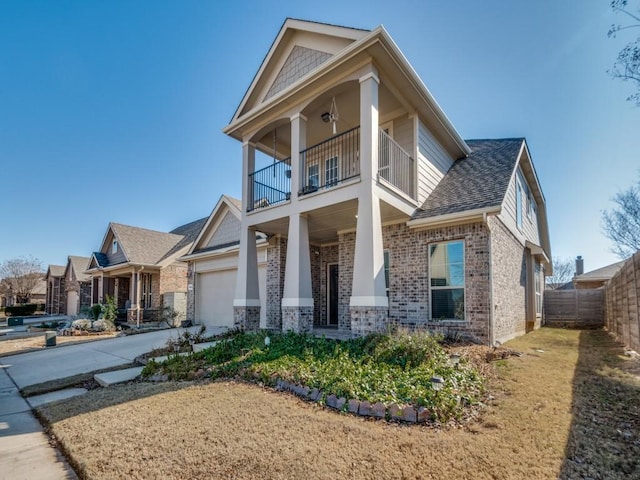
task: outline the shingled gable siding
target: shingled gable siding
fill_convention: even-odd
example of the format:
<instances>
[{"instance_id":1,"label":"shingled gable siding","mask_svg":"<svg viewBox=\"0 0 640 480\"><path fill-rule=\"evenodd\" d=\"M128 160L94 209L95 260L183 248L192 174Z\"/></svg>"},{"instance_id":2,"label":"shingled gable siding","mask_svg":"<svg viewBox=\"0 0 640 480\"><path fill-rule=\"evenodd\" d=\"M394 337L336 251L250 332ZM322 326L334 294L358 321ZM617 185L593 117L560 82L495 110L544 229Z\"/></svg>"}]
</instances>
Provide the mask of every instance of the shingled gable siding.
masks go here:
<instances>
[{"instance_id":1,"label":"shingled gable siding","mask_svg":"<svg viewBox=\"0 0 640 480\"><path fill-rule=\"evenodd\" d=\"M503 341L525 333L526 329L526 254L524 246L519 242L498 217L489 216L488 221L491 232L491 240L494 316L494 338L499 341Z\"/></svg>"},{"instance_id":2,"label":"shingled gable siding","mask_svg":"<svg viewBox=\"0 0 640 480\"><path fill-rule=\"evenodd\" d=\"M227 212L217 228L210 241L208 242L207 247L212 247L229 244L235 242L239 242L240 238L241 222L231 212Z\"/></svg>"},{"instance_id":3,"label":"shingled gable siding","mask_svg":"<svg viewBox=\"0 0 640 480\"><path fill-rule=\"evenodd\" d=\"M538 224L537 213L527 213L527 207L526 192L531 190L519 166L516 174L511 180L506 193L503 211L499 216L506 226L518 235L522 235L526 239L537 245L540 245L540 240ZM517 228L516 213L517 204L516 197L517 193L516 182L517 177L520 181L522 188L521 194L522 196L522 232Z\"/></svg>"}]
</instances>

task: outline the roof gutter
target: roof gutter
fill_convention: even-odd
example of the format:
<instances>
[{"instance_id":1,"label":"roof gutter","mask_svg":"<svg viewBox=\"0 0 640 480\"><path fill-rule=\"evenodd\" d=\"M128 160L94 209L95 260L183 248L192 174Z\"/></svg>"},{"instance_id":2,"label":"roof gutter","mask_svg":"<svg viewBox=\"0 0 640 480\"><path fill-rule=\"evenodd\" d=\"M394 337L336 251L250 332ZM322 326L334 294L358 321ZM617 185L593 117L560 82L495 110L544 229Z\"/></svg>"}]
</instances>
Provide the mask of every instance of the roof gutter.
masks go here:
<instances>
[{"instance_id":1,"label":"roof gutter","mask_svg":"<svg viewBox=\"0 0 640 480\"><path fill-rule=\"evenodd\" d=\"M408 221L406 224L410 229L426 228L465 222L476 221L481 221L486 222L486 215L498 215L501 211L501 206L477 209L469 210L461 212L418 219Z\"/></svg>"},{"instance_id":2,"label":"roof gutter","mask_svg":"<svg viewBox=\"0 0 640 480\"><path fill-rule=\"evenodd\" d=\"M220 256L238 251L240 247L239 244L234 245L214 250L210 250L203 252L199 252L188 254L177 259L183 261L199 260L200 259ZM256 242L256 246L259 248L268 246L268 240L264 239L261 239Z\"/></svg>"}]
</instances>

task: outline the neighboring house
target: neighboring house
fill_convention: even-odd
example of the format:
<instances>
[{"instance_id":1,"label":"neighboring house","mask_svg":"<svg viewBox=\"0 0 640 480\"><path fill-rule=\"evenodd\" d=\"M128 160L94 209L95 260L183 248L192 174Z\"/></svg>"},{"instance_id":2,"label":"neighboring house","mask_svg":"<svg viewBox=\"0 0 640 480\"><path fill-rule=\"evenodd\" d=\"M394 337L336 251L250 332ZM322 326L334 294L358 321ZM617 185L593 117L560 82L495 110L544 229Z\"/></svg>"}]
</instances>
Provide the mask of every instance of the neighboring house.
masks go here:
<instances>
[{"instance_id":1,"label":"neighboring house","mask_svg":"<svg viewBox=\"0 0 640 480\"><path fill-rule=\"evenodd\" d=\"M2 307L11 306L22 303L46 304L47 282L42 274L36 274L41 278L30 294L28 298L18 298L10 283L7 279L2 279L0 282L0 306Z\"/></svg>"},{"instance_id":2,"label":"neighboring house","mask_svg":"<svg viewBox=\"0 0 640 480\"><path fill-rule=\"evenodd\" d=\"M620 261L595 270L577 275L573 279L573 284L576 289L592 289L604 287L604 286L624 265L625 261Z\"/></svg>"},{"instance_id":3,"label":"neighboring house","mask_svg":"<svg viewBox=\"0 0 640 480\"><path fill-rule=\"evenodd\" d=\"M260 327L266 297L266 326L275 330L309 331L319 327L334 327L357 336L385 330L390 325L457 331L486 343L508 340L540 325L544 277L552 269L545 200L524 138L464 141L383 27L369 31L288 19L278 34L225 132L242 143L242 202L235 296L233 303L235 325L246 330ZM268 235L266 288L261 285L257 231Z\"/></svg>"},{"instance_id":4,"label":"neighboring house","mask_svg":"<svg viewBox=\"0 0 640 480\"><path fill-rule=\"evenodd\" d=\"M28 299L28 303L45 304L46 302L47 284L44 276L41 281L39 281L35 288L32 290Z\"/></svg>"},{"instance_id":5,"label":"neighboring house","mask_svg":"<svg viewBox=\"0 0 640 480\"><path fill-rule=\"evenodd\" d=\"M206 326L234 326L233 303L237 280L238 260L241 226L241 200L222 195L186 256L180 259L189 263L189 281L187 297L187 319ZM267 309L272 306L266 304L267 249L268 245L265 235L258 235L257 242L257 274L259 279L261 307L260 312L260 327L266 328Z\"/></svg>"},{"instance_id":6,"label":"neighboring house","mask_svg":"<svg viewBox=\"0 0 640 480\"><path fill-rule=\"evenodd\" d=\"M67 263L65 268L64 275L66 298L66 314L71 316L78 315L83 309L91 306L91 277L85 273L88 267L90 261L90 257L72 256L68 256Z\"/></svg>"},{"instance_id":7,"label":"neighboring house","mask_svg":"<svg viewBox=\"0 0 640 480\"><path fill-rule=\"evenodd\" d=\"M110 223L99 251L92 253L86 273L91 278L92 292L91 304L104 303L108 294L116 299L117 306L126 316L127 322L134 323L148 319L163 306L163 296L170 294L186 296L187 288L187 264L178 259L187 253L206 220L204 218L179 227L167 233L114 223Z\"/></svg>"},{"instance_id":8,"label":"neighboring house","mask_svg":"<svg viewBox=\"0 0 640 480\"><path fill-rule=\"evenodd\" d=\"M46 284L46 295L45 312L51 315L62 315L66 314L66 301L65 278L65 266L55 265L49 265L45 276Z\"/></svg>"}]
</instances>

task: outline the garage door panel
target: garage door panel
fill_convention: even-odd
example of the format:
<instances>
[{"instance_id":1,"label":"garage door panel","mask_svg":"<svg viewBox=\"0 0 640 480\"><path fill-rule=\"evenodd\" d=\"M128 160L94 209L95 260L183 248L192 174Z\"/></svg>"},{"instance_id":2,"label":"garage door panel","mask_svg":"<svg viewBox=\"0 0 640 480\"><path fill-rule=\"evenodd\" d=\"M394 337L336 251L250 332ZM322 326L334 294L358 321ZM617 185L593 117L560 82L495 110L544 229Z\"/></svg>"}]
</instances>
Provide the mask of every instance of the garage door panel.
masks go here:
<instances>
[{"instance_id":1,"label":"garage door panel","mask_svg":"<svg viewBox=\"0 0 640 480\"><path fill-rule=\"evenodd\" d=\"M197 287L196 321L207 326L222 326L233 327L233 299L235 295L235 288L237 272L234 268L234 270L228 270L198 274Z\"/></svg>"},{"instance_id":2,"label":"garage door panel","mask_svg":"<svg viewBox=\"0 0 640 480\"><path fill-rule=\"evenodd\" d=\"M196 280L196 307L195 318L196 322L209 326L224 326L232 328L234 323L233 302L235 295L237 269L226 269L223 270L199 273ZM259 283L259 290L261 302L260 323L260 328L266 328L266 280L267 270L266 265L260 265L258 269Z\"/></svg>"}]
</instances>

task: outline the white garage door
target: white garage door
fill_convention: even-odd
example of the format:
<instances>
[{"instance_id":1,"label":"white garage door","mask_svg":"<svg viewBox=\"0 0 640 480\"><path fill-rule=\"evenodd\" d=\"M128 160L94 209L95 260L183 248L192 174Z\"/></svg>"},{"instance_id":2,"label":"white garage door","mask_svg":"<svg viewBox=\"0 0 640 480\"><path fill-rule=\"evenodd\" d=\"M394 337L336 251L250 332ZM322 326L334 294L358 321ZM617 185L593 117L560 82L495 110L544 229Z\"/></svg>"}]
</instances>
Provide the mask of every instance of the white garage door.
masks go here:
<instances>
[{"instance_id":1,"label":"white garage door","mask_svg":"<svg viewBox=\"0 0 640 480\"><path fill-rule=\"evenodd\" d=\"M234 323L233 314L233 300L235 296L237 269L229 269L212 272L199 273L196 280L196 322L208 326L226 326L232 328ZM259 269L260 294L262 306L260 324L261 328L266 328L266 265L261 265Z\"/></svg>"}]
</instances>

